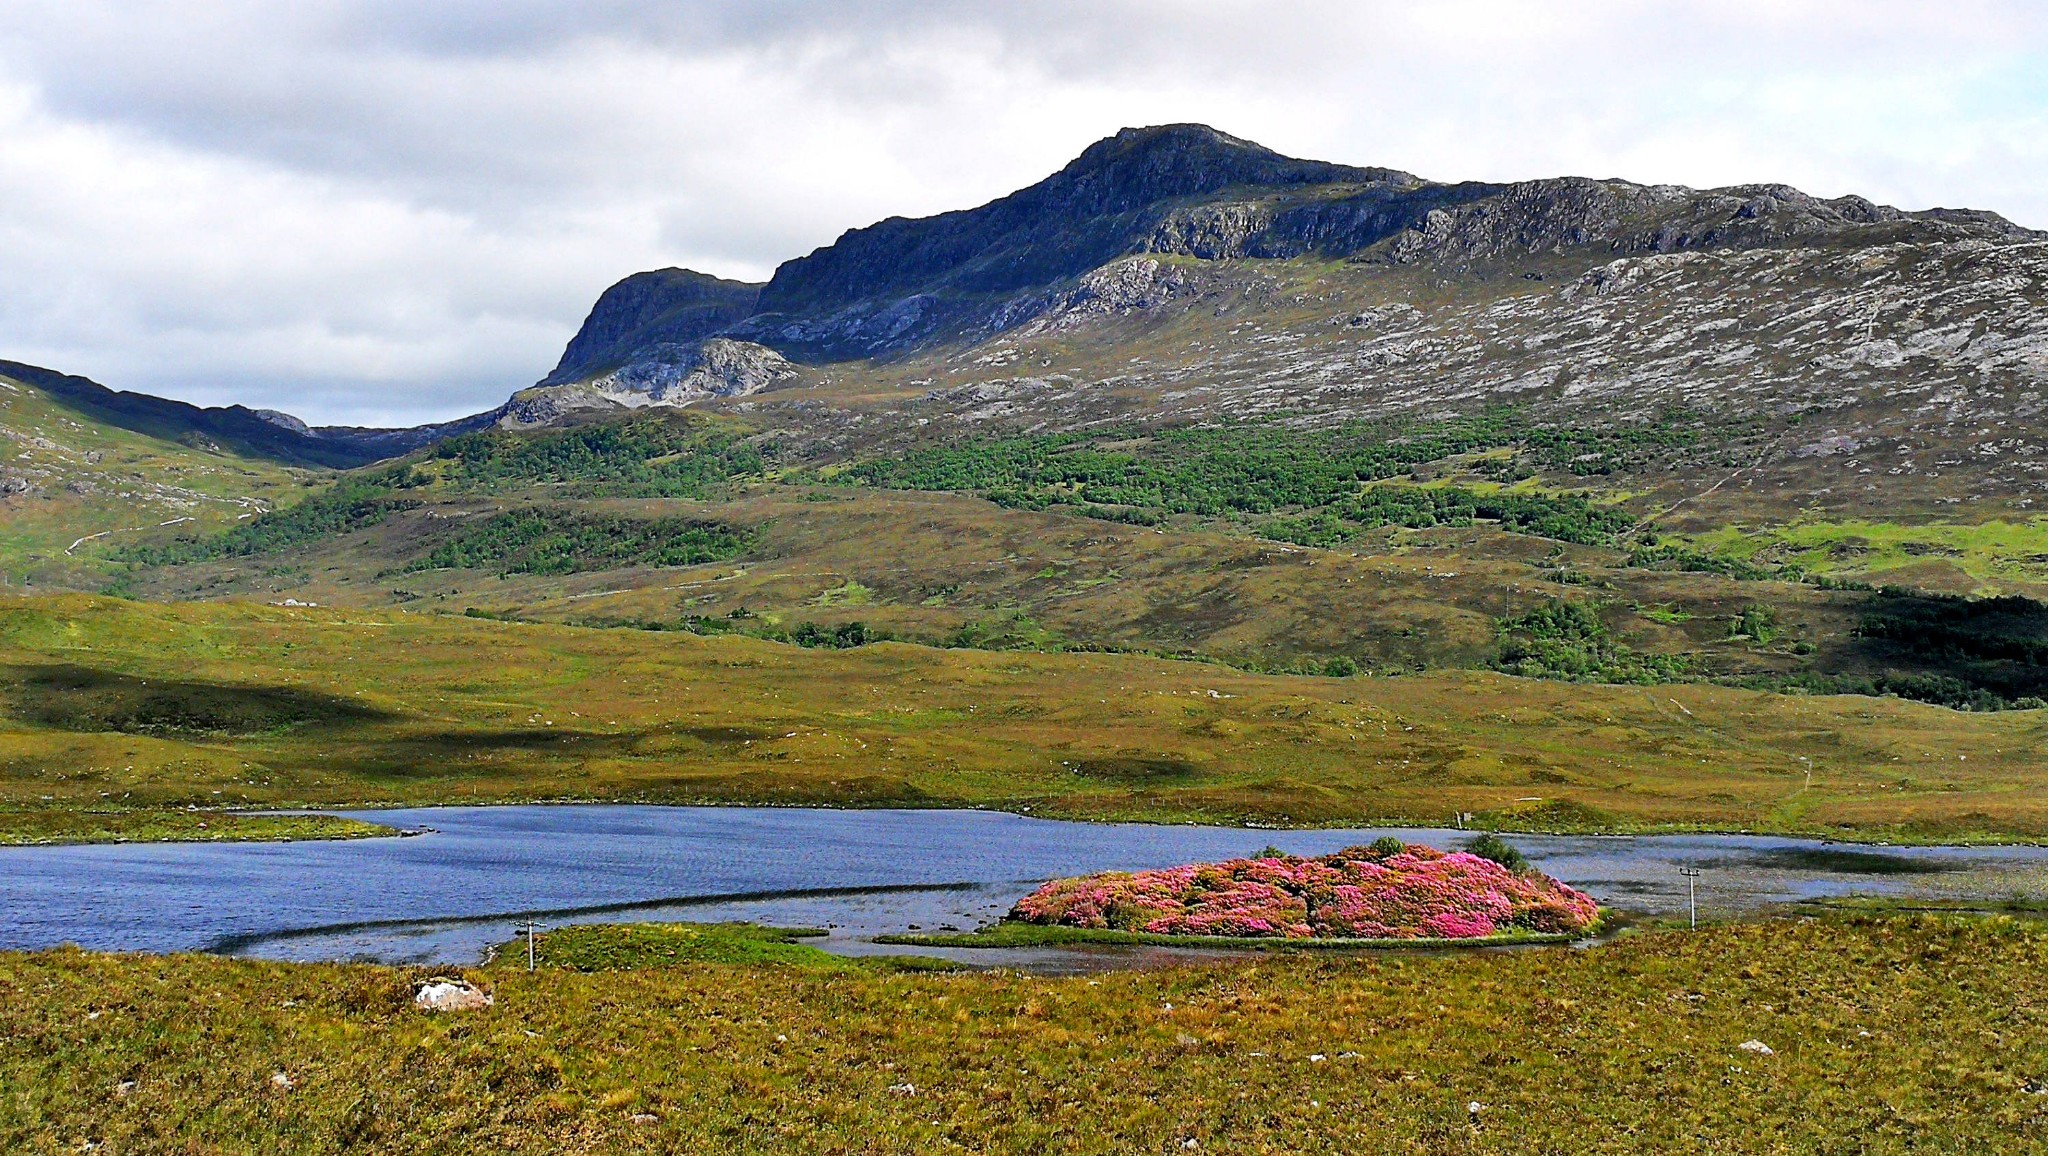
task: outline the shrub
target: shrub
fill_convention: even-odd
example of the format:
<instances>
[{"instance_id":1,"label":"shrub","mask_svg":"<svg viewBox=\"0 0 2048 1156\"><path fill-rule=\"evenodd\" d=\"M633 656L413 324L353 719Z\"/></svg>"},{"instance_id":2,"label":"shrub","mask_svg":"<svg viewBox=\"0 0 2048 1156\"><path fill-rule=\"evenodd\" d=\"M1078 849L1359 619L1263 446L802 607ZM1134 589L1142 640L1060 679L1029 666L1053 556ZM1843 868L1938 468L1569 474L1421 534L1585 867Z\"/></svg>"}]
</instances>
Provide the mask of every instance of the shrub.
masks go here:
<instances>
[{"instance_id":1,"label":"shrub","mask_svg":"<svg viewBox=\"0 0 2048 1156\"><path fill-rule=\"evenodd\" d=\"M1527 872L1531 866L1523 853L1496 834L1489 832L1480 835L1468 843L1466 849L1469 853L1496 863L1518 874Z\"/></svg>"}]
</instances>

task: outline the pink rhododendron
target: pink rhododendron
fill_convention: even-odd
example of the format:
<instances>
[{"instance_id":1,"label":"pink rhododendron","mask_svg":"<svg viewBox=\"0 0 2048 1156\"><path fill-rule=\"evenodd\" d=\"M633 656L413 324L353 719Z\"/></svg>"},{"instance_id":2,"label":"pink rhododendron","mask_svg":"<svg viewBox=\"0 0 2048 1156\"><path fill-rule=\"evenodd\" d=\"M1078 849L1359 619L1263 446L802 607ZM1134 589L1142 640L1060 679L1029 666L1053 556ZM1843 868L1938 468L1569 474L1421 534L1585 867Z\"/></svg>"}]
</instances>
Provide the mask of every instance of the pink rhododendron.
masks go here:
<instances>
[{"instance_id":1,"label":"pink rhododendron","mask_svg":"<svg viewBox=\"0 0 2048 1156\"><path fill-rule=\"evenodd\" d=\"M1034 923L1172 934L1250 937L1417 939L1473 939L1518 930L1557 934L1582 932L1594 924L1598 907L1590 897L1536 871L1518 874L1480 856L1414 845L1384 857L1367 848L1351 848L1320 858L1271 856L1132 873L1108 873L1049 882L1018 902L1010 916Z\"/></svg>"}]
</instances>

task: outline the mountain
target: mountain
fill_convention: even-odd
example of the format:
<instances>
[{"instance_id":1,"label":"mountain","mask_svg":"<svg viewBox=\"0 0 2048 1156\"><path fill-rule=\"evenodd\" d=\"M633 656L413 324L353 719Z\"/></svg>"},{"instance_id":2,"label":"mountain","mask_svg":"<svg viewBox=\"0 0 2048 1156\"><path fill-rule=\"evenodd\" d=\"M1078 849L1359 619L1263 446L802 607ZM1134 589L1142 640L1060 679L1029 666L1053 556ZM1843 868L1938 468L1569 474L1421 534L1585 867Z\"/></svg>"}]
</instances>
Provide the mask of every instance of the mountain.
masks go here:
<instances>
[{"instance_id":1,"label":"mountain","mask_svg":"<svg viewBox=\"0 0 2048 1156\"><path fill-rule=\"evenodd\" d=\"M1510 404L1595 416L1638 415L1669 406L1853 413L1860 420L1826 435L1861 445L1910 432L1892 403L1930 381L1978 382L1957 423L2008 421L2030 404L2018 395L2043 342L2037 287L2047 265L2035 235L1990 212L1938 209L1909 213L1857 197L1819 198L1779 184L1705 190L1579 178L1445 184L1398 171L1293 159L1202 125L1124 129L1043 181L978 208L873 224L781 266L763 287L672 269L634 275L605 292L553 372L491 419L504 424L543 423L644 405L771 404L803 395L840 418L805 416L798 424L827 439L836 420L863 422L864 435L940 420L1047 422L1066 429L1111 419L1210 420L1275 412L1329 421L1423 408ZM857 402L817 389L859 385Z\"/></svg>"},{"instance_id":2,"label":"mountain","mask_svg":"<svg viewBox=\"0 0 2048 1156\"><path fill-rule=\"evenodd\" d=\"M304 460L295 441L303 437L267 424L252 411L203 410L142 395L112 393L84 379L16 363L0 362L0 531L0 587L99 589L118 568L107 559L106 550L151 533L222 530L301 499L310 471L278 464L279 455ZM272 453L240 453L236 446L260 446Z\"/></svg>"}]
</instances>

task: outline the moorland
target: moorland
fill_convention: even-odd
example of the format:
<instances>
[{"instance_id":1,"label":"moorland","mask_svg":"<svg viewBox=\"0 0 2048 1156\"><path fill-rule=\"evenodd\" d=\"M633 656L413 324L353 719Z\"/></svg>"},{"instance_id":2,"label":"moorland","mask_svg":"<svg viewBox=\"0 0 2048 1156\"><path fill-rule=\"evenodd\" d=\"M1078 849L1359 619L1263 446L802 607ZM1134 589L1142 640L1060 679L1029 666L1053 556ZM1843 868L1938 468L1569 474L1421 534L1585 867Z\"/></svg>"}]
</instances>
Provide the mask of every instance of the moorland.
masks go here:
<instances>
[{"instance_id":1,"label":"moorland","mask_svg":"<svg viewBox=\"0 0 2048 1156\"><path fill-rule=\"evenodd\" d=\"M1708 190L1567 178L1492 185L1295 159L1196 125L1120 132L1041 183L975 209L857 229L753 285L671 268L630 275L603 295L553 371L491 411L409 431L316 427L267 410L202 409L7 362L0 378L0 842L374 836L378 827L323 812L398 804L553 801L1000 808L1053 817L1265 825L1390 824L1571 832L1752 831L1917 842L2048 839L2048 459L2039 433L2048 356L2048 239L1981 210L1902 210L1768 184ZM1595 949L1440 957L1294 957L1071 980L882 970L748 928L553 930L535 974L502 962L467 971L497 1002L447 1017L413 1009L416 969L54 951L0 954L0 1145L28 1150L262 1150L1189 1151L1957 1151L2038 1147L2048 1043L2039 1026L2041 930L2029 919L1861 911L1626 934Z\"/></svg>"},{"instance_id":2,"label":"moorland","mask_svg":"<svg viewBox=\"0 0 2048 1156\"><path fill-rule=\"evenodd\" d=\"M1053 980L1013 974L892 973L742 930L630 928L552 932L539 949L553 964L528 974L522 951L463 974L494 995L480 1012L433 1016L411 1007L419 969L62 952L0 956L0 1142L15 1150L243 1148L267 1151L844 1152L1259 1152L2028 1151L2043 1143L2044 935L2037 922L1955 916L1836 916L1644 933L1595 950L1336 959L1319 955Z\"/></svg>"}]
</instances>

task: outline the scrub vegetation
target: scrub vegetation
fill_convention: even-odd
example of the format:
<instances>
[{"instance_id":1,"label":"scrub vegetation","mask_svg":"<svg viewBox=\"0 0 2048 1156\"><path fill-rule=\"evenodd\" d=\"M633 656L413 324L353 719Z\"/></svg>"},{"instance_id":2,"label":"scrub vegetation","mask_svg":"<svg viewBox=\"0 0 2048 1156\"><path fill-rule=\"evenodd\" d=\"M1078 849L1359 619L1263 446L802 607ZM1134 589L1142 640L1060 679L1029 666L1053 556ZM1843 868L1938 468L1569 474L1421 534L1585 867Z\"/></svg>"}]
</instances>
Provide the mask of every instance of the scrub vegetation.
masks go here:
<instances>
[{"instance_id":1,"label":"scrub vegetation","mask_svg":"<svg viewBox=\"0 0 2048 1156\"><path fill-rule=\"evenodd\" d=\"M772 959L765 944L667 956L638 929L551 931L531 975L516 944L497 965L465 973L495 997L483 1011L432 1014L411 1007L424 970L54 951L0 956L0 1147L23 1152L185 1150L223 1143L271 1152L934 1152L1275 1152L2012 1151L2048 1145L2048 1105L2038 1093L2048 1067L2048 933L2038 923L2001 918L1838 916L1640 933L1591 950L1389 955L1274 954L1215 964L1054 980L1011 974L902 974L839 963L799 945ZM578 970L546 963L561 950Z\"/></svg>"}]
</instances>

